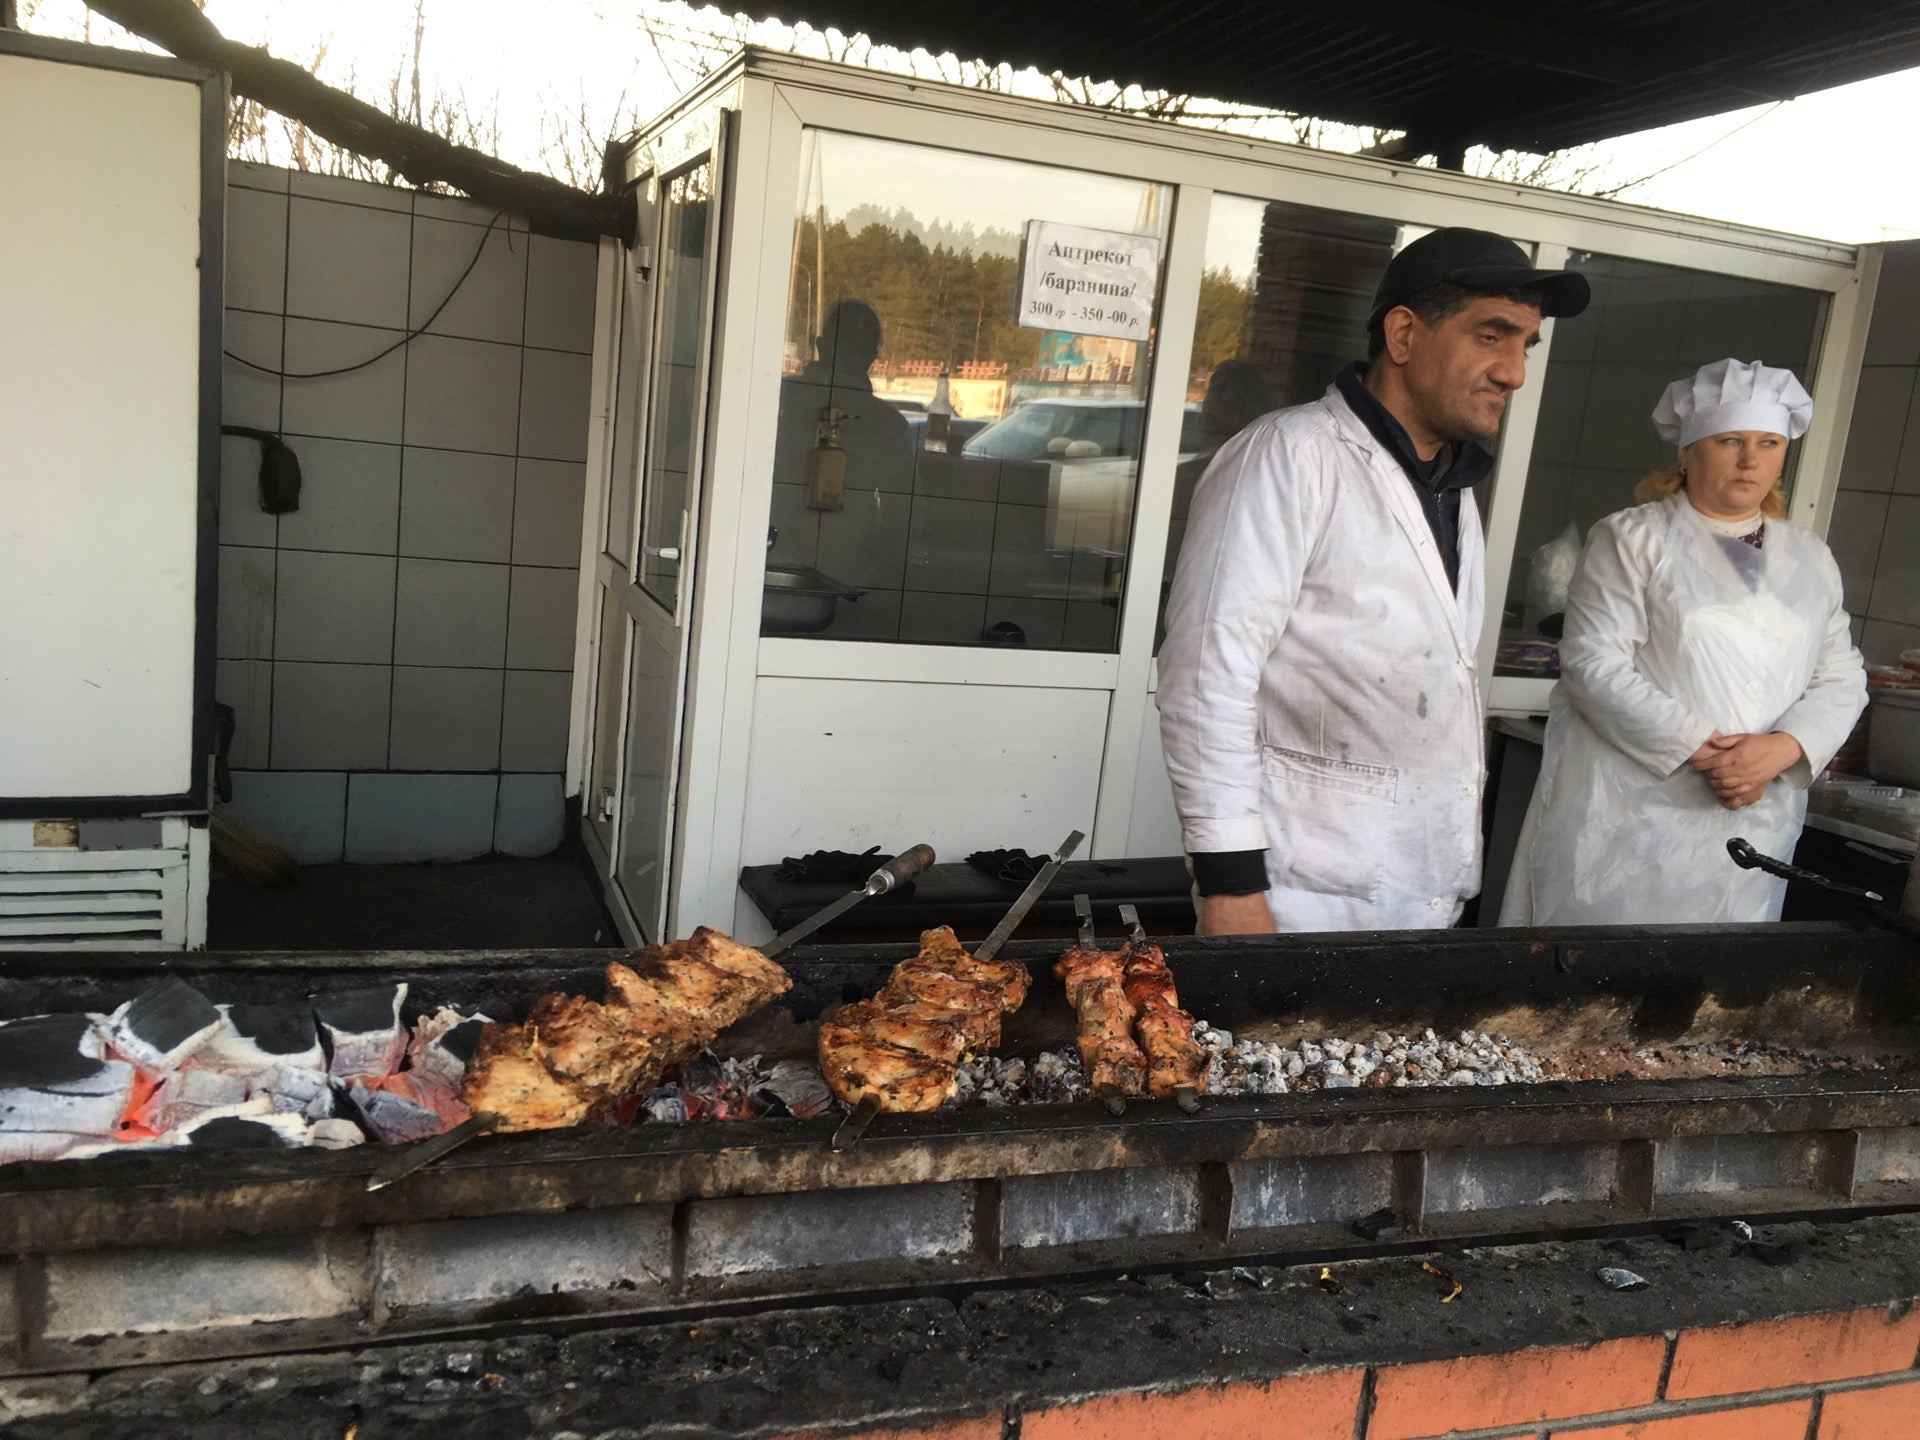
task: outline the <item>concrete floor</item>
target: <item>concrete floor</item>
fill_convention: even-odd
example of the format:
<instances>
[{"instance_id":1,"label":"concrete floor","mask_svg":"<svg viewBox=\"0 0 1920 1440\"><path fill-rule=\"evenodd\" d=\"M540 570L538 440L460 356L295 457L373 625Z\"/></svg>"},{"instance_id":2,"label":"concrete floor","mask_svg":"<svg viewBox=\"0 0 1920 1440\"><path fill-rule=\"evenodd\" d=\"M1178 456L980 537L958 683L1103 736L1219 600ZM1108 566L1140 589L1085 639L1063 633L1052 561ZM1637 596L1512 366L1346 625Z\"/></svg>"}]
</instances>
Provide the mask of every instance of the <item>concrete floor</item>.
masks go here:
<instances>
[{"instance_id":1,"label":"concrete floor","mask_svg":"<svg viewBox=\"0 0 1920 1440\"><path fill-rule=\"evenodd\" d=\"M564 850L536 860L492 859L447 865L322 865L301 868L293 884L283 889L254 889L215 862L209 893L208 948L215 950L262 950L572 948L619 945L619 939L592 880L575 852Z\"/></svg>"}]
</instances>

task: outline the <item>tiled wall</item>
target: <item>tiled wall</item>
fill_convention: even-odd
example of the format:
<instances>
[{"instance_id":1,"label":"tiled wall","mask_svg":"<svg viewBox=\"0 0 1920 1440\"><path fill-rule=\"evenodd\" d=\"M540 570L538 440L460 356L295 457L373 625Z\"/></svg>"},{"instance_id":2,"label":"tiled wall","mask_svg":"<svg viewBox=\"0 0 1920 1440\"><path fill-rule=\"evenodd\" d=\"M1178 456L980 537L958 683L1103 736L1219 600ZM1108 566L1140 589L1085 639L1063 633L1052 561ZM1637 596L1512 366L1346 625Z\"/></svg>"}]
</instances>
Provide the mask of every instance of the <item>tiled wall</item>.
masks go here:
<instances>
[{"instance_id":1,"label":"tiled wall","mask_svg":"<svg viewBox=\"0 0 1920 1440\"><path fill-rule=\"evenodd\" d=\"M1920 382L1920 240L1887 247L1828 539L1844 576L1846 606L1853 616L1856 641L1871 663L1894 663L1902 650L1920 647Z\"/></svg>"},{"instance_id":2,"label":"tiled wall","mask_svg":"<svg viewBox=\"0 0 1920 1440\"><path fill-rule=\"evenodd\" d=\"M229 166L224 420L283 433L305 475L299 510L275 517L258 508L259 445L242 438L223 439L217 694L237 711L235 808L310 860L458 859L489 852L541 853L559 843L584 475L595 261L591 245L531 235L525 222L465 202L368 184L238 163ZM234 354L278 372L311 372L363 362L425 325L424 333L369 366L328 378L281 378L235 362Z\"/></svg>"}]
</instances>

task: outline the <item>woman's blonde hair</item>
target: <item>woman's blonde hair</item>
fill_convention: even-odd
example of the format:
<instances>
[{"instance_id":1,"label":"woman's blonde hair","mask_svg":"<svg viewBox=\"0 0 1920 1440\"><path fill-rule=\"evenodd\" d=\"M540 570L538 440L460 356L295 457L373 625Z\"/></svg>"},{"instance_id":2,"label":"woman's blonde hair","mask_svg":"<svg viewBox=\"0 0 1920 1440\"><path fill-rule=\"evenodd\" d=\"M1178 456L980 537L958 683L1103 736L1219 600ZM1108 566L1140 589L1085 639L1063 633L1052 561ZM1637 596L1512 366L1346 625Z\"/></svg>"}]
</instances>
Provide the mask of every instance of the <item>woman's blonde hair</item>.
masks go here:
<instances>
[{"instance_id":1,"label":"woman's blonde hair","mask_svg":"<svg viewBox=\"0 0 1920 1440\"><path fill-rule=\"evenodd\" d=\"M1685 480L1683 467L1677 462L1673 466L1649 474L1639 481L1634 492L1634 500L1638 505L1663 499L1685 489ZM1785 495L1778 481L1761 502L1761 513L1768 518L1785 520L1787 513Z\"/></svg>"}]
</instances>

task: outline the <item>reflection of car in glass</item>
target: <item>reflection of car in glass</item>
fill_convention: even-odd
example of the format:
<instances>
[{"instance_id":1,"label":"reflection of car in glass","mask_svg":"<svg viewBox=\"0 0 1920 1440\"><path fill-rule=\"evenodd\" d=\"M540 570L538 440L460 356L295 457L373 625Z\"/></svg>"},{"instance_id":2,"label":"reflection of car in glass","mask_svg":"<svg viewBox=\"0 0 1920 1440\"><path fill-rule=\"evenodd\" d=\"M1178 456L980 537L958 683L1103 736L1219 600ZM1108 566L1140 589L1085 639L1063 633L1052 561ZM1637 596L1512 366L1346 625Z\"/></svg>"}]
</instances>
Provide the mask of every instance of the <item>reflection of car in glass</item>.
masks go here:
<instances>
[{"instance_id":1,"label":"reflection of car in glass","mask_svg":"<svg viewBox=\"0 0 1920 1440\"><path fill-rule=\"evenodd\" d=\"M1130 532L1145 408L1142 401L1107 397L1060 397L1030 401L979 432L964 445L966 459L1040 463L1048 466L1046 544L1054 552L1080 551L1110 556L1125 555ZM1184 410L1178 460L1183 463L1199 452L1200 406L1190 402Z\"/></svg>"},{"instance_id":2,"label":"reflection of car in glass","mask_svg":"<svg viewBox=\"0 0 1920 1440\"><path fill-rule=\"evenodd\" d=\"M1058 459L1087 459L1139 455L1145 406L1142 401L1099 397L1059 397L1028 402L983 429L965 444L966 455L1007 460ZM1183 418L1180 451L1182 458L1199 450L1200 405L1189 402Z\"/></svg>"}]
</instances>

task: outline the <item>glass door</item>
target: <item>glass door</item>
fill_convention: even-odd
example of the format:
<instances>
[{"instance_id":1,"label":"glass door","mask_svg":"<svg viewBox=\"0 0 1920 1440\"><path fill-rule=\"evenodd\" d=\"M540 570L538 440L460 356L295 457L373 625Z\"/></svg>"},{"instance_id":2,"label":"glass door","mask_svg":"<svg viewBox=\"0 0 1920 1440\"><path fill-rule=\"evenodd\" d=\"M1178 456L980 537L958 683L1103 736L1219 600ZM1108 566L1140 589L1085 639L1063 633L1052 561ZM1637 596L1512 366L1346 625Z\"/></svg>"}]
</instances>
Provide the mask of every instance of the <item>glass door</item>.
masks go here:
<instances>
[{"instance_id":1,"label":"glass door","mask_svg":"<svg viewBox=\"0 0 1920 1440\"><path fill-rule=\"evenodd\" d=\"M684 711L703 435L707 400L717 236L717 144L640 185L636 239L624 270L611 476L600 570L600 647L588 822L610 897L648 943L662 940L671 879L680 738Z\"/></svg>"}]
</instances>

